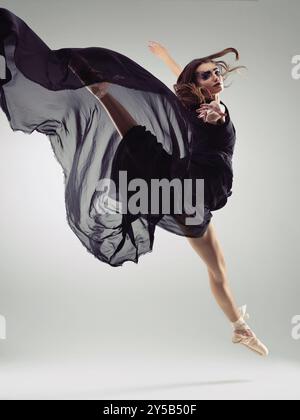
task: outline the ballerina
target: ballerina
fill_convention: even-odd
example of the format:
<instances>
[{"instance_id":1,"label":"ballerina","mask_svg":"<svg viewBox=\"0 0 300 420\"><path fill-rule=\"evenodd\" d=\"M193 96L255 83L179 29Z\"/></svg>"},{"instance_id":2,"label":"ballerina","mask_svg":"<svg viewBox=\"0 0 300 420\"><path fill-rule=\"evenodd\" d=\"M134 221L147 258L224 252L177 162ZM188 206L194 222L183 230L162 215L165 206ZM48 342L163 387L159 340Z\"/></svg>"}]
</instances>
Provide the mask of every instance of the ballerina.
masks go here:
<instances>
[{"instance_id":1,"label":"ballerina","mask_svg":"<svg viewBox=\"0 0 300 420\"><path fill-rule=\"evenodd\" d=\"M227 74L231 71L224 61L213 61L229 52L239 53L232 47L206 57L194 60L181 69L161 45L152 42L150 46L152 51L165 61L178 78L174 87L175 95L158 79L137 63L118 52L99 47L76 49L50 50L22 20L6 9L0 9L0 50L6 61L7 77L0 83L0 106L7 116L13 129L31 133L36 130L49 136L55 155L65 171L67 219L72 229L89 251L96 257L114 267L122 265L126 261L138 262L138 257L152 250L156 224L167 230L186 237L191 245L207 266L211 289L218 304L231 323L234 331L232 341L246 346L260 355L266 356L269 350L256 336L247 323L246 305L237 308L229 284L224 256L211 219L211 212L224 207L231 193L232 177L231 158L235 140L235 130L227 108L218 95L223 89L223 69ZM148 215L145 219L138 215L99 215L95 209L95 200L98 195L98 172L109 174L120 169L123 164L134 175L139 174L141 178L168 177L174 173L205 179L205 219L199 226L185 226L179 215ZM147 130L141 121L152 127L156 135ZM112 127L106 122L106 116L112 121Z\"/></svg>"}]
</instances>

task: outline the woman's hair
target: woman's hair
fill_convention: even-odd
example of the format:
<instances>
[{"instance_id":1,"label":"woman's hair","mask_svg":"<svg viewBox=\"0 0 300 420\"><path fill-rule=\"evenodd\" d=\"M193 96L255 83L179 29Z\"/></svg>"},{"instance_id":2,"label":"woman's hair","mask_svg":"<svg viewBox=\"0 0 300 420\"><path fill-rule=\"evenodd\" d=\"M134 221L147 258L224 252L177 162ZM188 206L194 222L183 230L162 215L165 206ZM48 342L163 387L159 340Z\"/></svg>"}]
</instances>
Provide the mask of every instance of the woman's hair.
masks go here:
<instances>
[{"instance_id":1,"label":"woman's hair","mask_svg":"<svg viewBox=\"0 0 300 420\"><path fill-rule=\"evenodd\" d=\"M219 67L223 79L226 80L229 73L241 68L248 68L245 66L230 67L224 60L214 60L214 58L222 57L224 55L230 52L234 52L236 60L239 60L239 52L234 48L230 47L211 55L201 58L194 59L186 65L180 74L177 80L177 83L173 85L174 91L185 107L190 110L194 110L202 103L206 102L205 93L209 95L208 89L202 86L198 86L197 79L196 70L200 64L213 62ZM228 87L231 85L223 87Z\"/></svg>"}]
</instances>

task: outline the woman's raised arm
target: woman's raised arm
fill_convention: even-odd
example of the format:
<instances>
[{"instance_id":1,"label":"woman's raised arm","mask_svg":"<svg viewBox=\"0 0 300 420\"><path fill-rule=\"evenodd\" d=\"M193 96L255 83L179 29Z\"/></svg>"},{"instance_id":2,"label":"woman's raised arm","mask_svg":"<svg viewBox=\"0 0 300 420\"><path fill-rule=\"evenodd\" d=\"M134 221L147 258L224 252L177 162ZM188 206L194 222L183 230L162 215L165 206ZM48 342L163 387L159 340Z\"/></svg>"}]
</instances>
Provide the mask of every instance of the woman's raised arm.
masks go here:
<instances>
[{"instance_id":1,"label":"woman's raised arm","mask_svg":"<svg viewBox=\"0 0 300 420\"><path fill-rule=\"evenodd\" d=\"M162 60L170 69L174 74L178 77L182 70L181 66L176 63L170 55L166 48L157 42L153 41L148 41L149 43L148 48L149 46L150 51Z\"/></svg>"}]
</instances>

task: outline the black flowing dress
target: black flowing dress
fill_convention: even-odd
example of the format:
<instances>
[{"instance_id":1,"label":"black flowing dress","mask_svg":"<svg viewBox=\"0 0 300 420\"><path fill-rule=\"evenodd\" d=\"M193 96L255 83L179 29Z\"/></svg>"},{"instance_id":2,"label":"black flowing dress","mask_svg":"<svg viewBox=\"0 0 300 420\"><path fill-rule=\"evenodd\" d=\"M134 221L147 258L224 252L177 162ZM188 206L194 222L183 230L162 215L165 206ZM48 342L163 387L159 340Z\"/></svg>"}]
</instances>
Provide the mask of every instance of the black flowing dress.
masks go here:
<instances>
[{"instance_id":1,"label":"black flowing dress","mask_svg":"<svg viewBox=\"0 0 300 420\"><path fill-rule=\"evenodd\" d=\"M49 139L55 157L62 168L64 177L66 214L68 224L88 251L98 259L114 267L121 266L127 261L138 263L139 256L153 251L155 226L178 235L189 237L201 237L205 232L212 217L212 212L225 206L228 198L232 193L232 159L235 142L235 129L225 103L226 121L218 126L197 119L197 114L186 109L175 94L156 77L132 59L115 51L100 47L50 49L23 20L8 10L0 7L0 106L6 116L13 131L19 130L29 134L35 131L45 134ZM141 179L149 186L152 179L182 180L204 179L204 201L199 209L202 218L198 224L186 223L186 217L192 213L175 211L175 204L171 205L170 212L160 208L158 212L140 211L120 212L120 204L125 205L134 194L130 190L126 198L112 187L112 179L118 187L119 171L127 171L127 181ZM100 102L86 87L94 82L109 82L109 92L131 115L137 123L121 138L110 117ZM198 190L193 182L191 206L198 206L196 194ZM78 63L78 56L82 59L81 64L74 74L74 63ZM82 65L82 61L95 71L92 75ZM150 188L145 190L151 204ZM173 199L176 194L176 188L170 192Z\"/></svg>"}]
</instances>

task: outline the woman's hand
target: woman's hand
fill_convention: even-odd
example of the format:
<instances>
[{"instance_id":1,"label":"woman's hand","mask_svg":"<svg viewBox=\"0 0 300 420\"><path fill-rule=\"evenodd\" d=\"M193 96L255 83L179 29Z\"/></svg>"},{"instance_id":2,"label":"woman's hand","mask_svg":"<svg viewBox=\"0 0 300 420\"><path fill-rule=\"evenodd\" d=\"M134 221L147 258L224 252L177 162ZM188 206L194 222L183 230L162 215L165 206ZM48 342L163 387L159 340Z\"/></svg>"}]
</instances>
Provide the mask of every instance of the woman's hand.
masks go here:
<instances>
[{"instance_id":1,"label":"woman's hand","mask_svg":"<svg viewBox=\"0 0 300 420\"><path fill-rule=\"evenodd\" d=\"M162 59L167 57L169 55L167 49L163 46L157 42L153 41L148 41L149 43L148 48L149 46L150 51L157 56Z\"/></svg>"},{"instance_id":2,"label":"woman's hand","mask_svg":"<svg viewBox=\"0 0 300 420\"><path fill-rule=\"evenodd\" d=\"M204 122L212 123L213 124L217 124L217 121L221 119L224 123L226 114L222 110L219 103L216 101L212 101L211 103L207 104L201 104L199 109L195 110L200 114L196 117L198 118L202 118Z\"/></svg>"}]
</instances>

